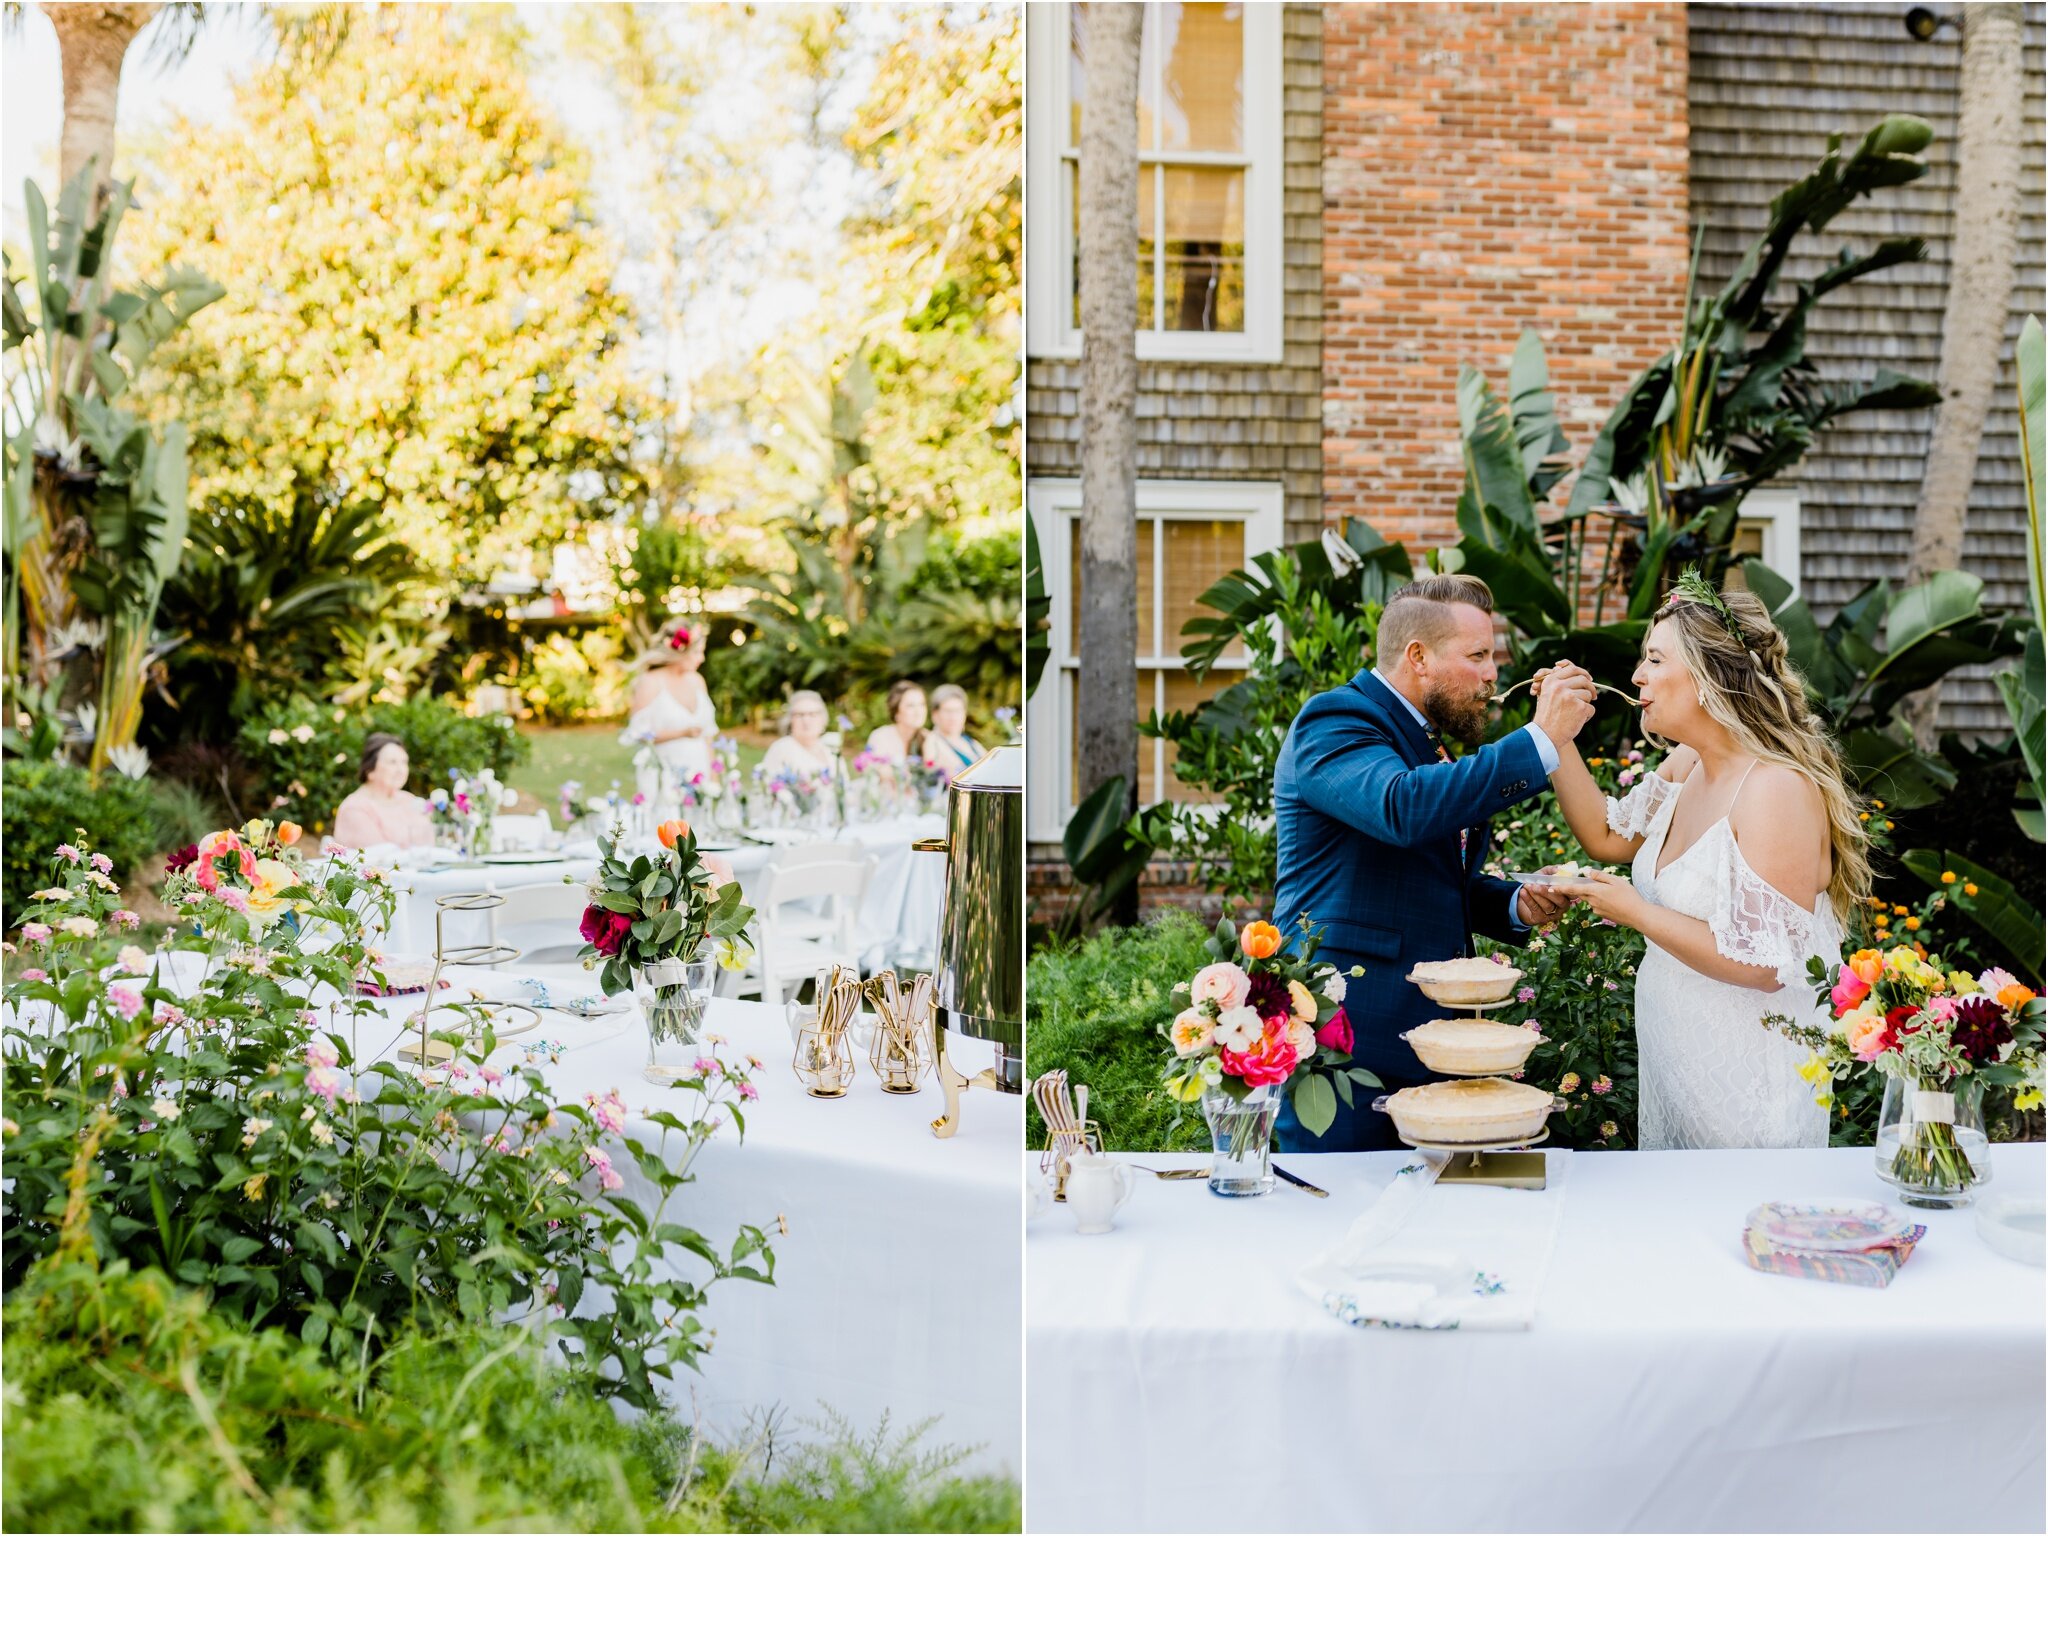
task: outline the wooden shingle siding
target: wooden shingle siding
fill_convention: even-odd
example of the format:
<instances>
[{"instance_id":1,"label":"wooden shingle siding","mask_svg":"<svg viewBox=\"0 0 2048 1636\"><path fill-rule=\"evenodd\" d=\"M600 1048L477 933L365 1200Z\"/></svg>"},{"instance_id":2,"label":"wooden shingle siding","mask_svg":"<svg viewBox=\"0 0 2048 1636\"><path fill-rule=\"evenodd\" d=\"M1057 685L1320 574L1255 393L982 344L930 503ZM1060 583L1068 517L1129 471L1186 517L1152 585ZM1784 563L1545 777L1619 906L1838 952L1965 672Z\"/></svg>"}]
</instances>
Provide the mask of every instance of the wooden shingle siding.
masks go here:
<instances>
[{"instance_id":1,"label":"wooden shingle siding","mask_svg":"<svg viewBox=\"0 0 2048 1636\"><path fill-rule=\"evenodd\" d=\"M1322 526L1322 25L1319 7L1289 5L1283 19L1284 310L1282 363L1271 365L1140 362L1138 403L1140 477L1281 482L1285 485L1287 539L1312 539ZM1027 362L1026 471L1033 477L1077 475L1080 462L1080 366L1078 361L1034 358Z\"/></svg>"},{"instance_id":2,"label":"wooden shingle siding","mask_svg":"<svg viewBox=\"0 0 2048 1636\"><path fill-rule=\"evenodd\" d=\"M1953 158L1961 43L1953 29L1924 44L1905 34L1902 6L1688 6L1692 215L1704 227L1701 284L1718 288L1767 218L1770 200L1817 162L1829 133L1840 131L1848 147L1887 113L1913 114L1934 126L1925 178L1846 210L1824 233L1799 238L1779 290L1812 276L1846 244L1865 251L1886 235L1915 234L1930 244L1926 263L1889 269L1834 292L1811 317L1808 347L1825 377L1865 376L1884 365L1933 381L1938 370L1956 176ZM1880 574L1897 584L1904 573L1933 410L1855 415L1824 434L1799 468L1803 588L1823 616ZM2001 373L1977 463L1962 565L1985 581L1989 606L2011 610L2026 605L2025 528L2011 349L2024 314L2044 307L2043 8L2027 8L2023 196L2016 277ZM2009 726L1990 680L1965 672L1952 680L1944 699L1942 726L1997 734Z\"/></svg>"}]
</instances>

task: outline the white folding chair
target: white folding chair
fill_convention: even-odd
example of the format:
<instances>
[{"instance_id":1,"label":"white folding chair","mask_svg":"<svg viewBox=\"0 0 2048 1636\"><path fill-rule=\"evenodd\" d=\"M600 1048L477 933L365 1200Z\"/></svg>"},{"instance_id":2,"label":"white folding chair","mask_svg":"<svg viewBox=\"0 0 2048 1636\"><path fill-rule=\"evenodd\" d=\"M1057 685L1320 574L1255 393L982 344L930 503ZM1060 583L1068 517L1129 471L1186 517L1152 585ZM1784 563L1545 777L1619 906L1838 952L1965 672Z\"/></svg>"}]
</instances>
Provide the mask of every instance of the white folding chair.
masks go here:
<instances>
[{"instance_id":1,"label":"white folding chair","mask_svg":"<svg viewBox=\"0 0 2048 1636\"><path fill-rule=\"evenodd\" d=\"M492 912L489 940L521 950L520 964L566 965L580 962L584 947L579 928L582 915L589 902L587 887L580 883L554 881L496 889L507 901Z\"/></svg>"},{"instance_id":2,"label":"white folding chair","mask_svg":"<svg viewBox=\"0 0 2048 1636\"><path fill-rule=\"evenodd\" d=\"M777 853L764 870L751 901L757 913L748 926L755 946L752 958L735 985L736 990L758 985L763 1001L780 1006L787 990L795 990L822 968L835 963L858 968L860 954L858 932L859 913L873 868L873 858L859 844L823 842L798 845Z\"/></svg>"}]
</instances>

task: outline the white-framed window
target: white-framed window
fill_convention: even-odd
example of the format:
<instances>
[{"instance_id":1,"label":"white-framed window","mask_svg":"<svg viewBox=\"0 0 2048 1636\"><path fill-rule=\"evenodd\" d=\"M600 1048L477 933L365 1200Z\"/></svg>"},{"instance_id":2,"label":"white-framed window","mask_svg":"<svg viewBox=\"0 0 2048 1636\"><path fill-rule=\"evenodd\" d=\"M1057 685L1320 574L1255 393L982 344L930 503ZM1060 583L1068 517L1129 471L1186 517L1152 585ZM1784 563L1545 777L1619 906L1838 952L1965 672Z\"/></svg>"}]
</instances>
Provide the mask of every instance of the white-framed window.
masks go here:
<instances>
[{"instance_id":1,"label":"white-framed window","mask_svg":"<svg viewBox=\"0 0 2048 1636\"><path fill-rule=\"evenodd\" d=\"M1147 0L1140 65L1137 349L1140 360L1266 363L1282 359L1283 194L1281 6L1263 4L1184 4ZM1027 338L1032 357L1079 357L1077 230L1080 101L1085 72L1084 25L1072 4L1027 5L1027 195L1032 202L1027 247Z\"/></svg>"},{"instance_id":2,"label":"white-framed window","mask_svg":"<svg viewBox=\"0 0 2048 1636\"><path fill-rule=\"evenodd\" d=\"M1132 683L1134 717L1141 722L1155 711L1188 710L1232 684L1249 663L1240 647L1233 644L1204 682L1187 675L1180 631L1189 619L1211 613L1196 598L1226 573L1284 545L1284 489L1280 483L1140 480L1137 486L1137 667ZM1050 650L1045 675L1027 705L1028 784L1027 829L1030 840L1057 841L1078 802L1077 725L1081 670L1078 650L1080 482L1074 478L1031 480L1026 493L1051 604ZM1194 797L1173 775L1174 747L1163 741L1140 739L1139 804Z\"/></svg>"},{"instance_id":3,"label":"white-framed window","mask_svg":"<svg viewBox=\"0 0 2048 1636\"><path fill-rule=\"evenodd\" d=\"M1730 548L1735 559L1729 573L1730 582L1740 587L1741 561L1746 557L1756 558L1781 577L1797 592L1800 587L1800 497L1796 488L1759 488L1743 498Z\"/></svg>"}]
</instances>

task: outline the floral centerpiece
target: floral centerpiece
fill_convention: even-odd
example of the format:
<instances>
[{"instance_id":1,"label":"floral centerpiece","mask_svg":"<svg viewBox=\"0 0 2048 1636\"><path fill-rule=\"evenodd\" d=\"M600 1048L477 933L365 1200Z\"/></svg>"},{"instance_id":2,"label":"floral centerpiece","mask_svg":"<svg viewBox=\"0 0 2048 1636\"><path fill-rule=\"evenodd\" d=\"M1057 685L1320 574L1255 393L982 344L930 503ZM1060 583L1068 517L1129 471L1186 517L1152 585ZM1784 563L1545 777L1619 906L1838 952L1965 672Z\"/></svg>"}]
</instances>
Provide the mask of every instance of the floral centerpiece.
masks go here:
<instances>
[{"instance_id":1,"label":"floral centerpiece","mask_svg":"<svg viewBox=\"0 0 2048 1636\"><path fill-rule=\"evenodd\" d=\"M190 910L199 897L215 900L245 918L252 934L259 935L280 920L294 918L285 894L302 883L297 867L301 860L294 849L304 830L295 822L250 821L240 829L211 832L195 844L174 850L166 857L166 881L161 894L168 907ZM76 848L58 848L59 859L67 858Z\"/></svg>"},{"instance_id":2,"label":"floral centerpiece","mask_svg":"<svg viewBox=\"0 0 2048 1636\"><path fill-rule=\"evenodd\" d=\"M1769 1020L1782 1032L1811 1046L1814 1054L1801 1069L1823 1106L1831 1104L1835 1081L1881 1075L1885 1086L1876 1142L1876 1167L1911 1203L1939 1207L1961 1199L1989 1179L1989 1141L1983 1125L1982 1098L1987 1086L2012 1087L2017 1110L2041 1106L2044 1002L2033 989L1998 967L1971 974L1902 946L1885 950L1861 949L1836 968L1814 958L1808 974L1834 1015L1824 1028L1774 1014Z\"/></svg>"},{"instance_id":3,"label":"floral centerpiece","mask_svg":"<svg viewBox=\"0 0 2048 1636\"><path fill-rule=\"evenodd\" d=\"M657 1083L674 1083L685 1064L681 1052L696 1040L713 977L714 959L730 967L741 963L752 942L745 928L753 913L735 882L718 883L704 863L688 824L671 819L658 827L659 851L627 856L618 849L624 832L615 828L603 841L598 872L579 929L587 948L583 964L599 967L602 992L608 996L635 988L649 1030L650 1056L646 1077Z\"/></svg>"},{"instance_id":4,"label":"floral centerpiece","mask_svg":"<svg viewBox=\"0 0 2048 1636\"><path fill-rule=\"evenodd\" d=\"M1221 920L1204 948L1210 962L1175 991L1188 993L1190 1003L1166 1028L1175 1055L1164 1076L1164 1089L1180 1101L1200 1101L1212 1132L1211 1190L1225 1197L1262 1195L1273 1187L1269 1161L1272 1128L1283 1100L1291 1098L1303 1127L1319 1136L1333 1124L1339 1100L1350 1107L1355 1090L1380 1085L1371 1072L1350 1065L1354 1037L1343 1004L1347 979L1333 966L1314 958L1321 939L1304 916L1294 949L1272 923L1257 920L1238 932L1228 919Z\"/></svg>"},{"instance_id":5,"label":"floral centerpiece","mask_svg":"<svg viewBox=\"0 0 2048 1636\"><path fill-rule=\"evenodd\" d=\"M501 810L516 803L517 795L505 787L490 767L472 775L457 769L450 788L431 791L427 802L437 825L452 831L457 846L467 856L483 855L490 851L496 816Z\"/></svg>"},{"instance_id":6,"label":"floral centerpiece","mask_svg":"<svg viewBox=\"0 0 2048 1636\"><path fill-rule=\"evenodd\" d=\"M840 781L833 770L800 770L781 768L770 771L759 765L754 772L754 782L761 807L776 818L810 825L829 820L836 814L840 793Z\"/></svg>"}]
</instances>

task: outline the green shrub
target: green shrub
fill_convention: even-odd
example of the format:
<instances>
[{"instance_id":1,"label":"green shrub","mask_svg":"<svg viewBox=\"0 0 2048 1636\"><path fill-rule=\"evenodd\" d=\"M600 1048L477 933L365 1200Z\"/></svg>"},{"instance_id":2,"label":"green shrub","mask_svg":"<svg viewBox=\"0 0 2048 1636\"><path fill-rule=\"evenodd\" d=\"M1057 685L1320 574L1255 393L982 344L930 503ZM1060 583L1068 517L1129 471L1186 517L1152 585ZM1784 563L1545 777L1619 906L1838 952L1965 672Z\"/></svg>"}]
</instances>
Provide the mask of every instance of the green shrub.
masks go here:
<instances>
[{"instance_id":1,"label":"green shrub","mask_svg":"<svg viewBox=\"0 0 2048 1636\"><path fill-rule=\"evenodd\" d=\"M7 925L15 925L29 910L29 894L55 883L53 856L57 845L74 842L76 830L84 827L114 864L113 878L121 884L161 849L160 798L149 783L111 771L96 776L81 768L50 761L7 761L0 779L0 850L4 850L4 912Z\"/></svg>"},{"instance_id":2,"label":"green shrub","mask_svg":"<svg viewBox=\"0 0 2048 1636\"><path fill-rule=\"evenodd\" d=\"M503 778L530 755L530 746L508 717L470 717L444 699L421 696L396 704L378 704L360 713L302 699L274 705L243 725L238 742L254 773L255 795L269 817L294 819L313 835L326 833L342 800L360 785L359 760L363 743L371 732L393 732L404 741L412 764L409 788L419 794L450 785L457 774L492 768Z\"/></svg>"},{"instance_id":3,"label":"green shrub","mask_svg":"<svg viewBox=\"0 0 2048 1636\"><path fill-rule=\"evenodd\" d=\"M1171 1051L1162 1030L1185 1001L1171 991L1204 964L1203 945L1211 930L1189 914L1175 912L1135 928L1108 930L1084 941L1045 948L1031 959L1027 976L1027 1039L1029 1075L1064 1069L1072 1084L1090 1086L1089 1118L1101 1125L1105 1143L1110 1149L1163 1152L1206 1147L1207 1129L1198 1107L1172 1102L1161 1089L1161 1073ZM1046 1133L1035 1106L1027 1108L1027 1141L1042 1148Z\"/></svg>"},{"instance_id":4,"label":"green shrub","mask_svg":"<svg viewBox=\"0 0 2048 1636\"><path fill-rule=\"evenodd\" d=\"M6 1302L5 1527L9 1532L522 1530L564 1532L1017 1531L1021 1511L1015 1483L951 1477L951 1452L921 1453L885 1435L771 1452L703 1447L665 1410L625 1421L546 1359L538 1343L516 1328L472 1324L429 1334L407 1329L364 1365L333 1361L278 1330L248 1331L156 1272L70 1261L47 1265Z\"/></svg>"},{"instance_id":5,"label":"green shrub","mask_svg":"<svg viewBox=\"0 0 2048 1636\"><path fill-rule=\"evenodd\" d=\"M518 690L538 723L554 725L589 719L613 719L626 712L626 671L621 659L621 638L615 631L596 628L575 639L558 630L530 651Z\"/></svg>"}]
</instances>

